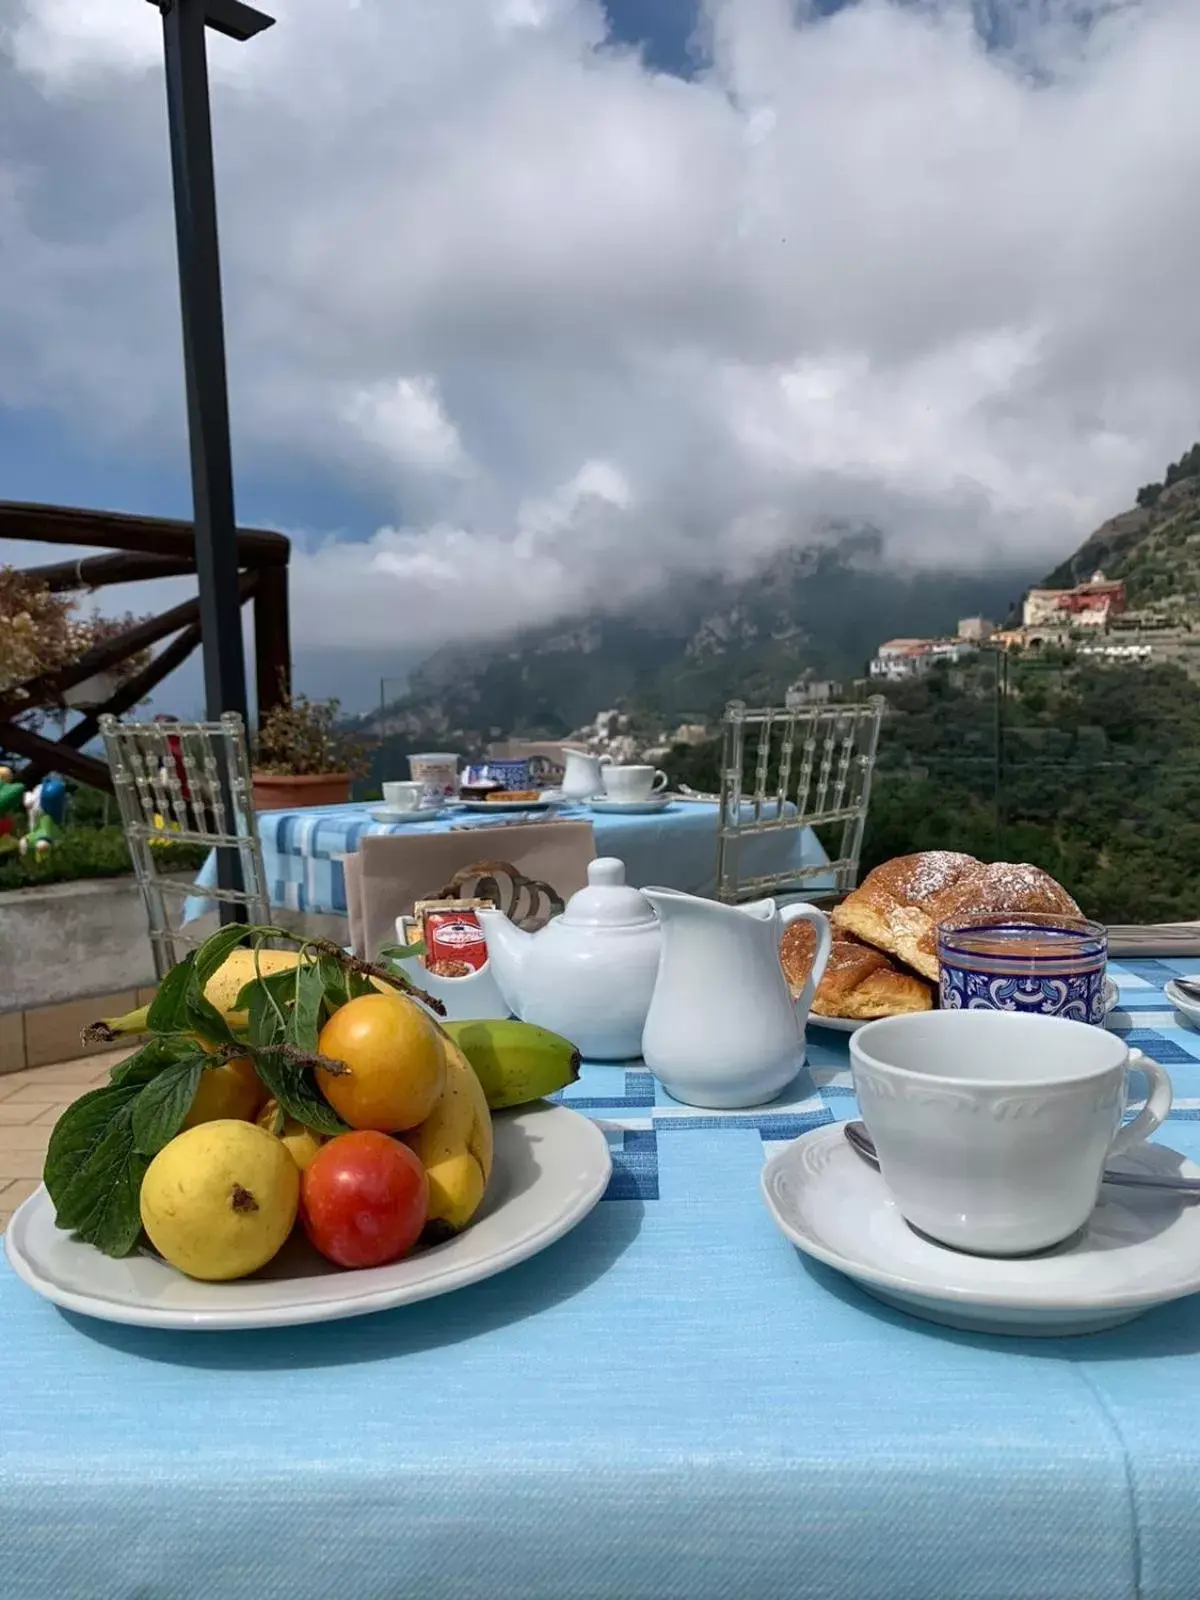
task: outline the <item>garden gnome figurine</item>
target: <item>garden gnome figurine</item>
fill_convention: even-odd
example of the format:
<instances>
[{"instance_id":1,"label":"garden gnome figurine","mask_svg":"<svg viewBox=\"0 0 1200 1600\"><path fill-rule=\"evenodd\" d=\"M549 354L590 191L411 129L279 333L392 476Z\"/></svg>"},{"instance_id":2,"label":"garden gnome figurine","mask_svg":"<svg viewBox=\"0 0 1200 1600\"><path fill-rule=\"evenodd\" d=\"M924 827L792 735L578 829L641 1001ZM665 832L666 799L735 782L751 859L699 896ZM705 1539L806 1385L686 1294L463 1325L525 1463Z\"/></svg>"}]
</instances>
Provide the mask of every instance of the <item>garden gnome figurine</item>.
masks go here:
<instances>
[{"instance_id":1,"label":"garden gnome figurine","mask_svg":"<svg viewBox=\"0 0 1200 1600\"><path fill-rule=\"evenodd\" d=\"M33 851L40 855L48 851L61 835L65 813L66 791L63 779L52 773L25 796L24 804L29 814L28 834L21 840L20 848L23 855Z\"/></svg>"},{"instance_id":2,"label":"garden gnome figurine","mask_svg":"<svg viewBox=\"0 0 1200 1600\"><path fill-rule=\"evenodd\" d=\"M15 781L11 768L0 765L0 838L6 837L12 834L15 822L24 809L25 787L22 783Z\"/></svg>"}]
</instances>

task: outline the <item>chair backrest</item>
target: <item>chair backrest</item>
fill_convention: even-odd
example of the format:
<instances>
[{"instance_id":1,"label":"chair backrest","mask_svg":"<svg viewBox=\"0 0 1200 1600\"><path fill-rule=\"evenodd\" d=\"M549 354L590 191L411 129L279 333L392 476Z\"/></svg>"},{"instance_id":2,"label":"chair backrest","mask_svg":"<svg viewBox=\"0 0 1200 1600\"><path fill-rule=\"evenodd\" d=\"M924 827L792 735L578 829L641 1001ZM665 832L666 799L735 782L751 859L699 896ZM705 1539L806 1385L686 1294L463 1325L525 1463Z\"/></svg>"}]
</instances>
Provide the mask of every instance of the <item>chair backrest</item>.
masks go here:
<instances>
[{"instance_id":1,"label":"chair backrest","mask_svg":"<svg viewBox=\"0 0 1200 1600\"><path fill-rule=\"evenodd\" d=\"M861 703L825 705L801 709L749 709L741 702L730 702L724 716L718 843L717 898L729 904L789 889L801 889L812 880L833 878L834 887L812 898L837 898L856 885L884 700L877 696ZM827 863L783 866L777 872L742 875L740 848L747 838L811 829L823 829Z\"/></svg>"},{"instance_id":2,"label":"chair backrest","mask_svg":"<svg viewBox=\"0 0 1200 1600\"><path fill-rule=\"evenodd\" d=\"M250 922L269 923L270 915L261 848L256 827L246 730L241 717L231 712L215 722L122 722L107 713L99 721L123 827L147 913L156 973L161 978L201 935L189 935L181 926L182 901L192 892L191 874L175 875L161 864L163 843L190 843L238 853L242 888L219 886L204 890L207 897L245 907Z\"/></svg>"}]
</instances>

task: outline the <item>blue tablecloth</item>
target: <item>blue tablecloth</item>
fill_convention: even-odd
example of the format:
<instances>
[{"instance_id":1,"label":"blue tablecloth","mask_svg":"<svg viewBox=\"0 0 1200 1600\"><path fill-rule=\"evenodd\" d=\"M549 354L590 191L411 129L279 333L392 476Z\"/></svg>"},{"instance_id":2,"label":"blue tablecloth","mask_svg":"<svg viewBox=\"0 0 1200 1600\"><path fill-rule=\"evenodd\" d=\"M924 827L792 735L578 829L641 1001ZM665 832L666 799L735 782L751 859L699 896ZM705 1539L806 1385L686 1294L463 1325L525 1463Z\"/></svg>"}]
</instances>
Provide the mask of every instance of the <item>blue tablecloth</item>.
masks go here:
<instances>
[{"instance_id":1,"label":"blue tablecloth","mask_svg":"<svg viewBox=\"0 0 1200 1600\"><path fill-rule=\"evenodd\" d=\"M431 823L389 825L372 821L370 804L259 813L258 824L271 905L294 911L346 914L345 878L339 858L355 851L364 834L445 832L453 826L476 826L496 837L492 820L466 811L451 811ZM576 820L591 820L598 855L619 857L625 862L627 881L637 886L660 885L711 898L716 889L716 805L675 802L657 816L597 815L583 808L562 808L557 814ZM828 859L814 833L809 829L750 837L741 843L740 873L746 878L823 863ZM215 857L210 856L195 881L200 890L216 884ZM213 904L197 895L186 902L185 921L194 920ZM806 891L833 888L832 875L806 883ZM525 821L544 821L543 812L525 814Z\"/></svg>"},{"instance_id":2,"label":"blue tablecloth","mask_svg":"<svg viewBox=\"0 0 1200 1600\"><path fill-rule=\"evenodd\" d=\"M112 1327L61 1314L0 1269L0 1593L4 1600L401 1600L1135 1600L1195 1600L1200 1584L1200 1296L1105 1335L1042 1343L951 1333L887 1309L794 1251L770 1222L757 1190L762 1161L777 1141L853 1111L844 1039L810 1028L809 1067L791 1099L760 1116L689 1112L667 1101L644 1071L590 1066L564 1099L610 1125L616 1169L607 1198L569 1238L499 1278L438 1300L351 1322L267 1334L174 1336ZM1173 966L1146 961L1118 969L1124 1010L1115 1022L1173 1072L1178 1099L1163 1141L1200 1158L1200 1035L1179 1026L1159 992Z\"/></svg>"}]
</instances>

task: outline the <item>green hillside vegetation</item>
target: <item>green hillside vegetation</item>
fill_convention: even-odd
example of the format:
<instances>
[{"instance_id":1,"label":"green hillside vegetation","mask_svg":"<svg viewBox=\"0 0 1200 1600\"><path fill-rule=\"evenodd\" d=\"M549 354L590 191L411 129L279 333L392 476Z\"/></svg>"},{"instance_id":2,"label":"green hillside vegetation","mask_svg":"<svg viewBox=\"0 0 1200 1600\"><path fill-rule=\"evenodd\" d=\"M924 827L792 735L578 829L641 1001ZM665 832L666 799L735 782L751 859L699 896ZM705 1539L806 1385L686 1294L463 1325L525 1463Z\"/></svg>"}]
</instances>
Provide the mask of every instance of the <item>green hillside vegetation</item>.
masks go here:
<instances>
[{"instance_id":1,"label":"green hillside vegetation","mask_svg":"<svg viewBox=\"0 0 1200 1600\"><path fill-rule=\"evenodd\" d=\"M959 849L985 859L1027 860L1059 878L1087 913L1107 922L1178 921L1200 917L1200 699L1184 674L1172 667L1093 666L1060 659L1013 663L1002 707L1001 752L997 763L995 669L989 657L967 670L938 670L923 680L890 687L864 849L863 871L896 855L927 849ZM691 748L679 747L663 762L673 779L708 791L718 787L719 746L715 743Z\"/></svg>"},{"instance_id":2,"label":"green hillside vegetation","mask_svg":"<svg viewBox=\"0 0 1200 1600\"><path fill-rule=\"evenodd\" d=\"M1101 570L1108 579L1125 579L1130 607L1160 609L1178 613L1186 621L1200 604L1200 445L1196 445L1168 468L1164 482L1147 485L1137 492L1137 508L1115 517L1098 529L1076 552L1049 575L1042 586L1049 588L1071 587Z\"/></svg>"}]
</instances>

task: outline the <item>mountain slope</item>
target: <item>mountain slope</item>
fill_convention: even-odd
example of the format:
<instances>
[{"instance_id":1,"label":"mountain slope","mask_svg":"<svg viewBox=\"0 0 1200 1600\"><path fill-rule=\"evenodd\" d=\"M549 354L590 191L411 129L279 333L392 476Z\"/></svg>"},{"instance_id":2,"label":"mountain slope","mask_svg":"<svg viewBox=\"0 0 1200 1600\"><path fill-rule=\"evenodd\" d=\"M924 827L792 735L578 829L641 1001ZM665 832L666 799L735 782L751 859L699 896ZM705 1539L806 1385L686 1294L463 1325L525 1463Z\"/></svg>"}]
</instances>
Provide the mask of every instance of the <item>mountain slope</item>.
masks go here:
<instances>
[{"instance_id":1,"label":"mountain slope","mask_svg":"<svg viewBox=\"0 0 1200 1600\"><path fill-rule=\"evenodd\" d=\"M1043 588L1069 588L1101 570L1108 579L1125 579L1130 607L1139 609L1150 606L1180 609L1200 608L1200 446L1195 447L1169 469L1165 484L1151 484L1139 491L1137 508L1108 520L1070 557L1044 579Z\"/></svg>"},{"instance_id":2,"label":"mountain slope","mask_svg":"<svg viewBox=\"0 0 1200 1600\"><path fill-rule=\"evenodd\" d=\"M861 675L880 640L898 634L940 634L952 630L959 615L1003 615L1028 580L1024 575L961 576L897 571L884 565L880 536L861 532L832 545L787 549L744 583L718 579L682 581L633 612L618 616L598 614L517 634L498 645L445 648L412 675L409 695L387 714L393 734L475 743L506 735L560 737L584 725L605 709L619 707L663 726L718 715L727 700L738 695L757 703L781 699L787 686L804 671L838 678Z\"/></svg>"}]
</instances>

